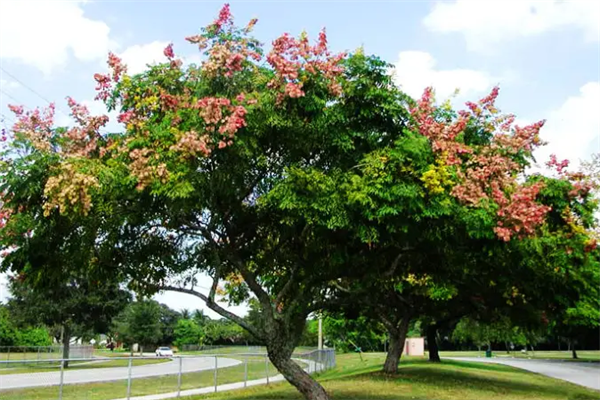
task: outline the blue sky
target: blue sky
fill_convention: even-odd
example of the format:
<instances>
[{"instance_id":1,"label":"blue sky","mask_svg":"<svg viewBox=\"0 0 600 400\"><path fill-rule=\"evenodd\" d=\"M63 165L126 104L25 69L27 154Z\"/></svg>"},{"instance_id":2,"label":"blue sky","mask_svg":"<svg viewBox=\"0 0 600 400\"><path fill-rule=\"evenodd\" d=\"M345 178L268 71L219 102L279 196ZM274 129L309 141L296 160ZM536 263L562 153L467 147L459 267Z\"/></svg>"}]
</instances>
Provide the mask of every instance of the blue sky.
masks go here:
<instances>
[{"instance_id":1,"label":"blue sky","mask_svg":"<svg viewBox=\"0 0 600 400\"><path fill-rule=\"evenodd\" d=\"M544 162L552 152L563 158L576 160L600 151L600 4L597 0L565 1L494 0L429 2L425 1L230 1L235 21L242 25L255 16L259 21L254 34L267 45L283 32L298 34L304 29L315 38L321 28L326 27L330 44L334 50L352 50L363 45L366 52L376 54L396 66L396 81L411 95L418 96L426 85L434 85L439 100L446 98L458 87L461 91L454 104L483 97L496 83L502 88L498 104L503 111L515 113L519 121L528 122L544 119L548 121L541 136L551 143L538 153L538 159ZM162 50L167 43L174 42L176 53L190 61L197 57L195 47L183 40L212 21L223 3L210 1L52 1L1 0L0 8L0 115L6 117L5 124L9 128L12 116L5 105L19 103L29 107L46 106L46 100L56 101L59 109L66 109L64 98L68 95L87 104L92 112L105 113L103 105L93 103L94 89L93 73L105 70L106 55L109 50L121 55L133 70L139 70L145 63L163 59ZM202 307L193 299L174 294L162 296L161 300L178 309ZM69 123L68 118L60 112L57 116L60 123Z\"/></svg>"}]
</instances>

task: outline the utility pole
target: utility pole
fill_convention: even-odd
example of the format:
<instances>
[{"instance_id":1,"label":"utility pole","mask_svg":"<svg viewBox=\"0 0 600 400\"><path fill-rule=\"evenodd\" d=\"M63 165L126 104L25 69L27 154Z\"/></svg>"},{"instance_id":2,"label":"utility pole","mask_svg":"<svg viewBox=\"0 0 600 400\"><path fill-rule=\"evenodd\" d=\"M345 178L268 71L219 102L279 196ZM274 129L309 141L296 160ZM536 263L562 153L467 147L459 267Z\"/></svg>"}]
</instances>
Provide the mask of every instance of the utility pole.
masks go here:
<instances>
[{"instance_id":1,"label":"utility pole","mask_svg":"<svg viewBox=\"0 0 600 400\"><path fill-rule=\"evenodd\" d=\"M319 315L318 324L318 349L321 350L323 349L323 344L322 325L322 317L323 316Z\"/></svg>"}]
</instances>

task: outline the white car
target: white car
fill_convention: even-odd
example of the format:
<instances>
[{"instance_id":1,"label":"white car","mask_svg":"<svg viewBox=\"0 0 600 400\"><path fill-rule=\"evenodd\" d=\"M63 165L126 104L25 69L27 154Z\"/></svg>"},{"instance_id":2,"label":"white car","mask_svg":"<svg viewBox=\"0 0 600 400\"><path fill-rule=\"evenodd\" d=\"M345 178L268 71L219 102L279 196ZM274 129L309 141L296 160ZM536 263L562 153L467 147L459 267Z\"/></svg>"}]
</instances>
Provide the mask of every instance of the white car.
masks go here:
<instances>
[{"instance_id":1,"label":"white car","mask_svg":"<svg viewBox=\"0 0 600 400\"><path fill-rule=\"evenodd\" d=\"M155 352L157 357L173 357L173 351L168 347L159 347Z\"/></svg>"}]
</instances>

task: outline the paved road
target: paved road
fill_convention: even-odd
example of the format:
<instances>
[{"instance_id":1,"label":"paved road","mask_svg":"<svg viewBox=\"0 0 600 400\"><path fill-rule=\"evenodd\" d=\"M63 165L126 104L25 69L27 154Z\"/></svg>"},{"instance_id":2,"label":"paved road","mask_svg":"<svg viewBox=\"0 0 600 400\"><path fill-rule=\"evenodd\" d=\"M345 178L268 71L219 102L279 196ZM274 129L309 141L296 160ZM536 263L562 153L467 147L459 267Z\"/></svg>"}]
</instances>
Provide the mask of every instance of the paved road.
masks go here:
<instances>
[{"instance_id":1,"label":"paved road","mask_svg":"<svg viewBox=\"0 0 600 400\"><path fill-rule=\"evenodd\" d=\"M68 370L64 371L64 383L68 384L113 381L124 380L128 379L128 367L115 367L113 368L99 368L72 370ZM60 371L55 372L46 372L23 374L0 375L0 390L9 389L58 385L60 381ZM142 365L132 367L132 378L138 378L174 374L178 374L179 368L179 360L175 359L166 363ZM182 357L182 371L185 373L213 369L215 365L215 357ZM241 364L241 361L222 357L217 357L217 367L221 368L233 366Z\"/></svg>"},{"instance_id":2,"label":"paved road","mask_svg":"<svg viewBox=\"0 0 600 400\"><path fill-rule=\"evenodd\" d=\"M563 361L557 360L539 360L517 359L490 358L453 357L451 359L459 361L491 362L510 366L545 375L551 377L567 381L596 390L600 390L600 363Z\"/></svg>"}]
</instances>

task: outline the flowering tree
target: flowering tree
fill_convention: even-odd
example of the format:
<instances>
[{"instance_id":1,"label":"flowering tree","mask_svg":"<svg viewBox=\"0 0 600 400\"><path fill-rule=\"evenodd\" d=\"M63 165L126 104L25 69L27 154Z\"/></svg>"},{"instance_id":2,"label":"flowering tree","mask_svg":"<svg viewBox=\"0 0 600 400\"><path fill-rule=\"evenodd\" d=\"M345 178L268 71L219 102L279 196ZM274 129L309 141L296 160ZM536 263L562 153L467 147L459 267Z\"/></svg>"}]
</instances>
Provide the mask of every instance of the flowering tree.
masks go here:
<instances>
[{"instance_id":1,"label":"flowering tree","mask_svg":"<svg viewBox=\"0 0 600 400\"><path fill-rule=\"evenodd\" d=\"M346 214L347 229L354 232L355 250L365 243L370 251L362 254L357 250L349 264L359 271L371 271L368 277L340 279L334 284L334 294L373 317L379 318L388 330L391 341L384 369L389 373L396 373L410 319L427 315L435 319L457 318L475 313L480 317L493 318L499 315L526 316L541 322L541 315L556 306L552 294L562 292L564 303L559 308L574 304L575 298L572 290L583 281L571 274L570 286L562 287L555 270L558 265L588 277L595 264L591 212L596 206L589 192L594 183L585 175L571 175L553 179L526 175L526 169L532 159L532 152L541 142L538 136L542 122L523 128L512 124L514 117L501 115L494 105L497 89L477 103L467 103L468 110L455 112L447 106L439 107L434 104L431 89L426 90L422 99L410 107L411 118L406 129L396 131L394 140L367 154L359 165L343 174L324 176L317 171L312 174L320 177L319 185L310 192L300 183L310 172L294 170L295 181L288 179L286 193L293 192L295 217L325 223ZM317 199L346 199L345 204L335 209L310 207ZM556 242L557 237L564 238L576 252L569 253L567 247ZM449 306L456 314L442 312ZM591 292L581 287L581 294Z\"/></svg>"},{"instance_id":2,"label":"flowering tree","mask_svg":"<svg viewBox=\"0 0 600 400\"><path fill-rule=\"evenodd\" d=\"M109 74L95 74L99 99L119 112L118 120L125 126L122 133L107 135L99 133L107 118L90 116L84 107L68 100L77 126L69 129L52 129L53 110L28 112L13 106L18 119L11 143L21 143L29 151L49 160L35 184L44 191L35 217L74 219L84 232L93 233L95 256L87 266L90 274L116 273L128 277L130 287L145 295L166 289L186 293L205 301L208 307L241 326L266 345L270 359L284 376L308 399L327 399L324 389L290 359L300 339L307 315L343 302L337 290L365 281L374 289L383 280L394 295L407 286L418 296L448 298L454 291L450 280L459 263L435 265L427 256L429 244L440 247L433 260L447 255L443 239L455 233L502 242L538 234L551 210L539 197L544 181L519 181L535 147L541 123L523 128L512 126L512 117L500 117L493 105L496 93L458 114L434 105L431 89L416 103L398 91L387 72L389 65L360 51L352 55L330 53L324 30L313 44L305 33L296 38L286 34L274 40L268 54L250 35L255 19L244 28L236 27L227 4L214 22L186 40L198 47L203 56L201 64L184 66L171 44L163 50L167 61L132 77L118 56L108 55ZM9 237L22 214L10 188L3 192L3 237ZM259 313L256 323L241 318L219 305L219 296L232 304L255 298ZM392 321L399 342L414 310ZM199 289L197 276L201 271L213 279L207 293ZM460 220L460 230L441 231L456 219ZM14 232L21 239L28 232ZM574 225L586 229L577 219Z\"/></svg>"},{"instance_id":3,"label":"flowering tree","mask_svg":"<svg viewBox=\"0 0 600 400\"><path fill-rule=\"evenodd\" d=\"M301 336L307 315L326 306L328 282L343 273L345 233L325 235L329 229L288 218L284 203L274 203L265 196L289 176L289 171L310 166L329 170L356 165L367 151L371 151L389 131L399 129L394 114L399 107L397 90L389 85L384 64L372 57L331 54L324 30L313 44L305 33L296 39L286 34L275 40L270 51L265 55L260 44L249 35L255 20L242 29L235 27L228 6L224 6L216 20L187 41L198 46L204 58L200 65L183 66L170 44L164 51L167 61L133 77L127 74L127 67L113 53L109 57L110 74L95 74L99 99L120 112L118 119L126 128L119 134L106 135L99 133L107 118L90 116L84 107L69 99L76 126L69 129L53 129L53 108L28 112L19 107L12 107L18 119L11 143L49 161L35 180L44 193L34 216L78 221L81 231L93 234L96 249L90 263L78 267L70 263L66 268L86 268L90 276L114 273L129 277L131 287L143 295L169 289L196 296L221 315L239 324L267 346L269 357L282 374L309 399L327 399L325 391L290 358ZM260 324L251 324L218 304L218 295L235 304L254 296L260 306ZM16 222L23 214L11 196L14 188L8 187L3 198L3 237L9 237ZM197 273L206 273L214 280L207 293L197 288ZM13 155L5 160L8 166L24 158L12 146ZM15 246L27 245L21 230L16 235L24 240Z\"/></svg>"}]
</instances>

